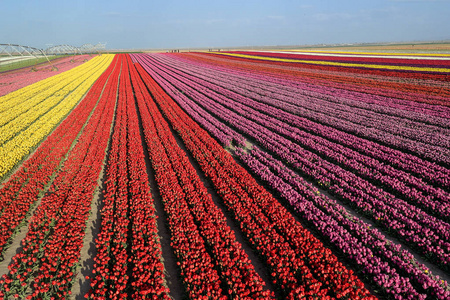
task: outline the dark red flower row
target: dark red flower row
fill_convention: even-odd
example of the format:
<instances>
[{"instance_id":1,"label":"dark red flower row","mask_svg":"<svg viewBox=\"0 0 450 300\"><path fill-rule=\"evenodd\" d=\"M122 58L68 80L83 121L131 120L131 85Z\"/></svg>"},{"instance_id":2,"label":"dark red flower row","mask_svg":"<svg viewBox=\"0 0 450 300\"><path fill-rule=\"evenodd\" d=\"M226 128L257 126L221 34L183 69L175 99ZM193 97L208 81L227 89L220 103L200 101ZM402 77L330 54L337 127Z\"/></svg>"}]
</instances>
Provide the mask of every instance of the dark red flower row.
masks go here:
<instances>
[{"instance_id":1,"label":"dark red flower row","mask_svg":"<svg viewBox=\"0 0 450 300\"><path fill-rule=\"evenodd\" d=\"M302 64L302 68L310 69L315 70L332 70L338 72L344 72L360 74L368 74L382 76L389 76L401 78L415 79L419 78L424 79L429 79L443 81L450 81L450 76L448 73L428 72L409 71L403 70L384 70L353 67L329 66L322 65L308 64ZM282 62L272 61L264 61L264 63L268 65L272 65L290 67L299 67L294 65L297 63ZM229 59L240 61L245 61L250 62L252 59L236 57L229 57ZM208 54L210 55L219 56L223 55L217 54ZM259 63L259 60L253 60Z\"/></svg>"},{"instance_id":2,"label":"dark red flower row","mask_svg":"<svg viewBox=\"0 0 450 300\"><path fill-rule=\"evenodd\" d=\"M73 280L77 268L94 190L102 166L114 112L117 87L118 68L110 69L110 76L97 106L70 153L61 170L31 219L27 235L22 242L22 251L15 255L12 263L9 267L10 272L0 280L0 297L7 298L11 295L17 295L22 298L33 299L52 298L63 299L69 297ZM99 94L92 94L97 100Z\"/></svg>"},{"instance_id":3,"label":"dark red flower row","mask_svg":"<svg viewBox=\"0 0 450 300\"><path fill-rule=\"evenodd\" d=\"M129 294L135 299L150 299L156 297L160 299L169 299L168 289L164 284L164 267L161 260L161 246L157 232L156 217L148 181L142 143L139 131L139 125L129 73L129 58L125 55L119 55L122 64L120 76L119 91L114 128L107 165L103 205L102 212L101 231L96 241L97 252L91 284L92 289L87 296L93 299L127 299Z\"/></svg>"}]
</instances>

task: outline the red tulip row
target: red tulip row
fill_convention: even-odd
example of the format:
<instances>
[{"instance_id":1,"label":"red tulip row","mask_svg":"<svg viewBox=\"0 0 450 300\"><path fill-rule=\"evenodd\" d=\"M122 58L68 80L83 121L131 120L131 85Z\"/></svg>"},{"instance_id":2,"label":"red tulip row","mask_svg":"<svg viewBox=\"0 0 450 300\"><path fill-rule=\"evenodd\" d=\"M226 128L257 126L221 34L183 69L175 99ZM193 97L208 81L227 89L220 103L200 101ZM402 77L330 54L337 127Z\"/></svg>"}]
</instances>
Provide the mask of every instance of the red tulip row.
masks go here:
<instances>
[{"instance_id":1,"label":"red tulip row","mask_svg":"<svg viewBox=\"0 0 450 300\"><path fill-rule=\"evenodd\" d=\"M350 270L346 269L328 249L324 248L323 244L302 227L293 217L242 168L238 165L226 151L178 107L174 102L150 76L138 65L139 72L165 116L180 135L188 149L193 155L208 178L212 181L215 188L248 239L260 255L265 259L271 270L271 275L275 284L281 289L287 298L296 299L307 297L330 297L356 299L365 297L372 298L361 282Z\"/></svg>"},{"instance_id":2,"label":"red tulip row","mask_svg":"<svg viewBox=\"0 0 450 300\"><path fill-rule=\"evenodd\" d=\"M79 259L94 190L97 185L97 180L103 163L103 159L110 134L110 130L113 117L116 97L119 68L115 68L108 81L97 106L58 175L47 193L43 198L30 223L28 232L22 243L22 251L15 255L9 267L9 273L0 280L0 297L7 298L11 295L16 295L21 298L34 299L67 298L71 293L71 288Z\"/></svg>"},{"instance_id":3,"label":"red tulip row","mask_svg":"<svg viewBox=\"0 0 450 300\"><path fill-rule=\"evenodd\" d=\"M172 245L178 258L183 278L190 297L196 299L203 297L226 298L224 294L231 298L238 298L265 299L274 297L273 293L264 289L264 283L254 268L232 231L226 223L226 219L223 213L214 203L212 199L183 150L179 147L170 129L147 90L134 67L131 72L138 105L142 120L145 138L160 191L168 218L172 233Z\"/></svg>"},{"instance_id":4,"label":"red tulip row","mask_svg":"<svg viewBox=\"0 0 450 300\"><path fill-rule=\"evenodd\" d=\"M127 299L129 294L135 299L145 299L157 297L161 299L169 299L168 288L164 286L164 267L161 260L161 247L157 230L155 211L148 182L142 144L139 129L139 125L129 73L127 56L119 55L122 63L115 123L107 165L104 198L102 212L101 231L96 242L97 251L91 284L92 289L87 296L92 299Z\"/></svg>"},{"instance_id":5,"label":"red tulip row","mask_svg":"<svg viewBox=\"0 0 450 300\"><path fill-rule=\"evenodd\" d=\"M100 95L107 81L115 66L116 60L114 60L107 70L102 74L81 102L40 146L31 158L24 162L22 166L5 184L0 191L0 254L2 254L6 247L11 236L16 230L26 216L30 208L39 196L43 189L49 182L51 177L67 153L98 101Z\"/></svg>"}]
</instances>

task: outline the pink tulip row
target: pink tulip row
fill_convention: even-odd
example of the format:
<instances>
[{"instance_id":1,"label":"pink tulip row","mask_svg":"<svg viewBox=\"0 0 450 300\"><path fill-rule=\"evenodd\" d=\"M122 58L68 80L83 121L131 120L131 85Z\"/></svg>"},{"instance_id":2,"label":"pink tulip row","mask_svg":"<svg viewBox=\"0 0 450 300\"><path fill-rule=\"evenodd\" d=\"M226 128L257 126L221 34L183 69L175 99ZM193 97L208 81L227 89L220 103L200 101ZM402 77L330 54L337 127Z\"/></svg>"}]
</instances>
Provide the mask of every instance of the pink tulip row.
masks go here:
<instances>
[{"instance_id":1,"label":"pink tulip row","mask_svg":"<svg viewBox=\"0 0 450 300\"><path fill-rule=\"evenodd\" d=\"M96 242L97 254L94 259L95 262L91 284L91 291L87 296L92 299L127 299L130 292L133 299L144 299L148 298L169 299L168 289L164 284L164 267L161 260L162 255L156 223L155 211L148 182L137 114L135 109L133 93L129 72L129 62L126 55L119 55L120 60L118 67L120 74L119 92L114 127L106 170L105 188L102 211L101 231Z\"/></svg>"},{"instance_id":2,"label":"pink tulip row","mask_svg":"<svg viewBox=\"0 0 450 300\"><path fill-rule=\"evenodd\" d=\"M68 157L49 190L42 199L30 222L28 232L22 243L22 250L12 258L12 262L9 266L9 273L0 280L1 287L0 296L7 298L11 295L29 299L38 299L54 297L59 299L68 298L71 293L72 284L78 264L93 194L102 165L110 133L110 129L113 117L117 87L117 69L108 68L114 75L109 78L101 97L94 111L77 140L75 147L71 150ZM93 93L93 97L98 100L98 94Z\"/></svg>"},{"instance_id":3,"label":"pink tulip row","mask_svg":"<svg viewBox=\"0 0 450 300\"><path fill-rule=\"evenodd\" d=\"M19 89L47 78L61 73L71 69L85 62L85 60L89 60L93 57L89 55L84 55L80 56L77 56L74 61L73 57L68 57L52 61L52 65L58 69L56 71L52 70L50 66L38 66L34 72L30 67L18 70L10 71L1 74L0 79L0 97Z\"/></svg>"},{"instance_id":4,"label":"pink tulip row","mask_svg":"<svg viewBox=\"0 0 450 300\"><path fill-rule=\"evenodd\" d=\"M184 113L150 76L144 74L144 70L138 66L142 76L151 91L161 91L154 93L154 97L165 116L181 137L186 146L197 161L205 174L212 182L218 194L240 226L242 231L256 250L265 260L270 269L274 281L288 298L296 298L314 296L345 298L370 297L360 281L338 261L335 256L307 231L273 198L264 189L259 186L249 174L235 163L229 154L223 149L203 130ZM152 71L149 63L144 61L142 56L136 59L143 64L148 72L157 80L159 76ZM166 84L162 84L162 88L166 88Z\"/></svg>"}]
</instances>

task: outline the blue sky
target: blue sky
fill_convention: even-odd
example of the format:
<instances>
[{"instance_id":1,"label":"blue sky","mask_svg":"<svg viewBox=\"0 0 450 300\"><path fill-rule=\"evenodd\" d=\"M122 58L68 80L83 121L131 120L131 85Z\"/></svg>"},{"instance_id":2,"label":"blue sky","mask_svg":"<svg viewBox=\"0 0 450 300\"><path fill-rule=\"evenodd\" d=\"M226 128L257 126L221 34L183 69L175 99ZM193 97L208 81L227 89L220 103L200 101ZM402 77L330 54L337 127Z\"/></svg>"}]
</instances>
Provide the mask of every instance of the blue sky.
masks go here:
<instances>
[{"instance_id":1,"label":"blue sky","mask_svg":"<svg viewBox=\"0 0 450 300\"><path fill-rule=\"evenodd\" d=\"M53 0L0 0L0 43L14 43L46 49L46 44L67 44L78 46L87 43L107 42L107 49L176 48L189 48L202 47L221 48L238 46L290 45L345 43L441 40L450 38L450 0L337 0L333 1L315 0L223 0L219 1L209 0L190 1L186 0L164 0L160 1L144 0L117 1Z\"/></svg>"}]
</instances>

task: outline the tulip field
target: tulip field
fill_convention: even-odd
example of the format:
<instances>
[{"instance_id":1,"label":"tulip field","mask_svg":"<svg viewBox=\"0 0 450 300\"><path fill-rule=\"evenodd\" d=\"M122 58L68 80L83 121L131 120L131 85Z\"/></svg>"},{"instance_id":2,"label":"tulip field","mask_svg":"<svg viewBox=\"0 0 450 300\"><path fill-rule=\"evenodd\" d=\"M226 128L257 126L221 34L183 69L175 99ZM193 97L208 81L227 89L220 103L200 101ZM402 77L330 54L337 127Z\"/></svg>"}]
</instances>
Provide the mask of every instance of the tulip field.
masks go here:
<instances>
[{"instance_id":1,"label":"tulip field","mask_svg":"<svg viewBox=\"0 0 450 300\"><path fill-rule=\"evenodd\" d=\"M324 51L222 51L210 52L106 54L59 60L58 73L23 70L0 72L0 299L450 299L450 53L375 53Z\"/></svg>"}]
</instances>

